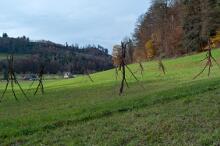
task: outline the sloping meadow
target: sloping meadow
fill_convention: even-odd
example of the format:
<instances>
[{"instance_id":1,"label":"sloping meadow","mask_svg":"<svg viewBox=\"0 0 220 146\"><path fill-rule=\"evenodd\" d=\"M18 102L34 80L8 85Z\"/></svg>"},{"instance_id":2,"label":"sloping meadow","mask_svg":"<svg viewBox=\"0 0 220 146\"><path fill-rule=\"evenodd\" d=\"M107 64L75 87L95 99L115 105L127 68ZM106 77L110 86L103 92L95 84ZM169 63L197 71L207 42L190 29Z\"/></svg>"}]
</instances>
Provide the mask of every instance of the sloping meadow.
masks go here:
<instances>
[{"instance_id":1,"label":"sloping meadow","mask_svg":"<svg viewBox=\"0 0 220 146\"><path fill-rule=\"evenodd\" d=\"M205 57L205 53L195 55L182 57L181 58L165 60L164 63L167 72L166 75L159 71L157 61L143 63L144 69L144 74L142 78L138 63L129 66L141 82L138 84L131 74L127 73L129 88L127 88L122 96L119 96L120 78L120 72L116 81L115 70L111 70L90 75L95 82L91 82L87 76L83 76L67 80L53 80L45 81L45 95L32 96L37 83L32 86L33 89L29 90L31 82L20 82L31 101L27 101L16 87L19 101L15 101L9 89L0 105L0 145L94 145L192 145L216 145L220 144L220 93L220 70L217 65L213 64L210 77L207 76L207 71L194 81L193 77L197 74L204 68L205 62L200 61ZM220 64L220 50L214 50L213 55ZM4 91L5 82L1 82L0 90ZM144 89L140 87L141 83L144 87Z\"/></svg>"}]
</instances>

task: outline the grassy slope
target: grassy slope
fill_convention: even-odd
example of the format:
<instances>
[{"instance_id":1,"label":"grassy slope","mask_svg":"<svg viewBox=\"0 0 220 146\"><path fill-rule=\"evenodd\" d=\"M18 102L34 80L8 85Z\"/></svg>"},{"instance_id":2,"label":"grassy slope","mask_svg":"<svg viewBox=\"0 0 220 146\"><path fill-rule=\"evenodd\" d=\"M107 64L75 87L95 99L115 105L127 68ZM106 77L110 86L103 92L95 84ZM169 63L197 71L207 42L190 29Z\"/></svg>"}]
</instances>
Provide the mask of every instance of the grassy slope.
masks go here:
<instances>
[{"instance_id":1,"label":"grassy slope","mask_svg":"<svg viewBox=\"0 0 220 146\"><path fill-rule=\"evenodd\" d=\"M151 145L220 145L220 76L218 68L214 65L210 79L206 73L196 80L192 80L193 76L201 70L204 65L199 61L204 58L205 54L200 54L176 59L166 60L165 65L168 72L166 76L161 75L158 69L156 62L150 62L143 64L146 70L143 79L138 72L137 75L145 87L143 91L129 74L128 76L130 87L122 97L118 96L119 83L114 80L114 70L112 70L92 75L96 83L91 83L85 76L70 80L65 80L47 81L46 86L46 95L33 97L29 91L30 102L28 102L20 96L20 102L16 102L9 92L6 96L7 97L0 105L0 145L14 144L29 145L38 145L42 144L49 145L59 145L63 144L70 145ZM214 55L220 63L220 50L215 50ZM23 82L23 87L27 89L31 82ZM130 65L133 70L138 70L138 65ZM0 90L4 89L4 83L1 83Z\"/></svg>"}]
</instances>

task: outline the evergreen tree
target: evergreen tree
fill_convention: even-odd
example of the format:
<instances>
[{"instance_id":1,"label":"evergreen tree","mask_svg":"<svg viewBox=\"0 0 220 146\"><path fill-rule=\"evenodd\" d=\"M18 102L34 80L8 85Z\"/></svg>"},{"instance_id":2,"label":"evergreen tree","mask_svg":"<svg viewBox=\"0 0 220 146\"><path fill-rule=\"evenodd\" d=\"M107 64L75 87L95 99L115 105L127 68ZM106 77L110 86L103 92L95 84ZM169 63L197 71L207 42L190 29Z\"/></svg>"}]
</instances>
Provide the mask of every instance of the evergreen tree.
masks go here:
<instances>
[{"instance_id":1,"label":"evergreen tree","mask_svg":"<svg viewBox=\"0 0 220 146\"><path fill-rule=\"evenodd\" d=\"M196 51L200 49L201 47L201 40L200 33L202 28L201 17L200 0L199 1L195 0L184 0L184 10L183 27L184 34L183 39L183 46L187 51L187 53L194 51Z\"/></svg>"},{"instance_id":2,"label":"evergreen tree","mask_svg":"<svg viewBox=\"0 0 220 146\"><path fill-rule=\"evenodd\" d=\"M208 43L209 38L216 35L217 29L218 29L220 25L219 16L220 13L219 8L219 4L220 2L217 0L184 0L184 7L185 13L183 21L183 31L184 29L183 45L187 50L187 52L196 51L201 51Z\"/></svg>"}]
</instances>

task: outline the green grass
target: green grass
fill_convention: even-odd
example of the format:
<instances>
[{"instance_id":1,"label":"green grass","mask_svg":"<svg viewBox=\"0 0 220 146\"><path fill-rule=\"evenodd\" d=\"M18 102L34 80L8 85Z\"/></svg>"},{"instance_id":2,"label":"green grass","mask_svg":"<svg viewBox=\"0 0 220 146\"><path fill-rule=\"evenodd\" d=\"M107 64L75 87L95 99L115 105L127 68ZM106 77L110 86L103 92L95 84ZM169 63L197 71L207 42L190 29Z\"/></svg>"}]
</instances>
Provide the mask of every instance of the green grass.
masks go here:
<instances>
[{"instance_id":1,"label":"green grass","mask_svg":"<svg viewBox=\"0 0 220 146\"><path fill-rule=\"evenodd\" d=\"M131 88L127 88L123 96L118 96L120 82L115 80L114 70L97 73L91 76L95 82L91 83L87 77L80 77L68 80L49 80L45 82L45 87L46 91L45 95L33 96L33 90L28 91L28 95L32 101L27 102L18 89L19 98L19 102L16 102L10 92L7 92L6 96L0 105L0 145L102 145L171 145L175 146L180 145L202 145L207 146L211 145L216 146L220 144L220 69L214 64L211 75L207 78L207 72L197 79L191 80L205 65L199 61L205 57L205 53L174 59L164 60L167 71L165 77L158 69L157 63L155 61L144 63L145 72L143 78L138 71L136 74L146 89L142 89L128 73L127 77ZM214 50L213 54L220 63L220 50ZM22 86L26 91L29 87L31 82L21 82ZM130 66L134 72L139 69L137 64L131 65ZM0 88L1 92L4 88L4 82L2 82Z\"/></svg>"}]
</instances>

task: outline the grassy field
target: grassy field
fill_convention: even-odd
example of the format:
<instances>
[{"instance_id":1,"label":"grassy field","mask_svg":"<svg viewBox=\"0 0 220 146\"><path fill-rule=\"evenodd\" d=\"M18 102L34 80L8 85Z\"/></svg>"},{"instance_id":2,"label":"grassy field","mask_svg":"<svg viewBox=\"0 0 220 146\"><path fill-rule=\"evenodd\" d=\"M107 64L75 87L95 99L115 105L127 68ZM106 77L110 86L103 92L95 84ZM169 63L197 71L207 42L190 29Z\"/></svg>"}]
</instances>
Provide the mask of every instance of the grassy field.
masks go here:
<instances>
[{"instance_id":1,"label":"grassy field","mask_svg":"<svg viewBox=\"0 0 220 146\"><path fill-rule=\"evenodd\" d=\"M135 74L141 81L145 88L143 90L128 73L127 77L130 87L127 88L123 96L118 96L120 82L115 80L114 70L97 73L91 76L95 82L91 83L87 77L80 77L68 80L49 80L45 82L45 88L46 92L44 96L41 95L33 96L33 89L27 93L30 98L30 102L26 101L17 89L20 101L16 102L10 92L7 93L5 98L0 104L0 145L78 145L107 145L111 146L118 145L151 145L167 145L180 146L184 145L213 146L220 146L220 69L214 64L211 75L209 78L206 72L196 80L191 80L205 65L200 61L205 57L204 53L196 55L183 57L176 59L171 59L164 61L167 71L165 77L158 69L157 62L150 62L144 63L145 72L142 78L139 71ZM220 50L214 50L213 55L220 62ZM21 82L22 86L27 90L32 82ZM130 66L134 72L140 68L135 64ZM4 88L5 82L2 82L0 88L1 92Z\"/></svg>"}]
</instances>

